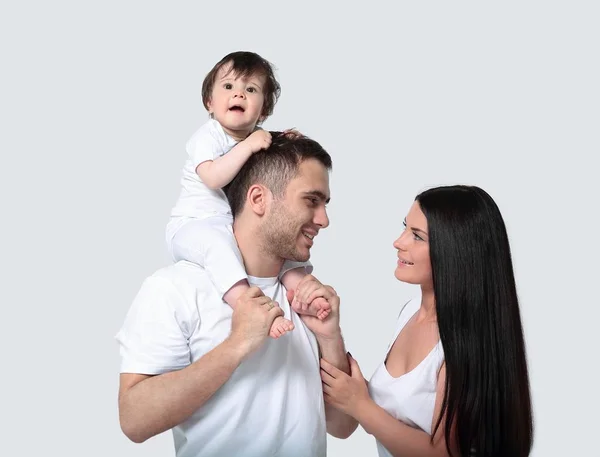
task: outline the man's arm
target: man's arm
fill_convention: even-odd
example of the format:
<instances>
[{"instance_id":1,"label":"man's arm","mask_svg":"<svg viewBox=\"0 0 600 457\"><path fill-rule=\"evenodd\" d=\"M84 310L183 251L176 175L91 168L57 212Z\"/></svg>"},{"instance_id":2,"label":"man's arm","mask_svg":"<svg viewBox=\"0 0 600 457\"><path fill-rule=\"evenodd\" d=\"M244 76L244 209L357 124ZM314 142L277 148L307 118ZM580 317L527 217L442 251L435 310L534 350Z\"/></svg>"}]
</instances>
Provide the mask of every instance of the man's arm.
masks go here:
<instances>
[{"instance_id":1,"label":"man's arm","mask_svg":"<svg viewBox=\"0 0 600 457\"><path fill-rule=\"evenodd\" d=\"M314 298L321 297L325 298L331 306L331 313L324 320L320 320L313 316L302 314L300 316L310 330L316 335L321 357L337 368L349 374L350 370L339 322L339 308L340 298L332 287L323 285L311 275L307 275L298 286L298 298L304 303L311 303ZM350 436L358 426L358 422L353 418L345 414L326 402L325 408L327 432L333 436L344 439Z\"/></svg>"},{"instance_id":2,"label":"man's arm","mask_svg":"<svg viewBox=\"0 0 600 457\"><path fill-rule=\"evenodd\" d=\"M348 374L350 373L350 369L342 336L340 331L339 335L332 338L317 338L321 353L321 357L342 371ZM325 408L327 428L328 433L337 438L346 439L355 431L358 425L358 421L350 416L342 412L331 405L326 403Z\"/></svg>"},{"instance_id":3,"label":"man's arm","mask_svg":"<svg viewBox=\"0 0 600 457\"><path fill-rule=\"evenodd\" d=\"M278 306L273 307L270 297L265 297L257 287L251 287L239 300L232 317L232 332L226 340L192 364L180 370L154 376L131 373L122 373L120 378L119 409L121 427L126 436L135 442L142 442L183 422L204 404L229 378L242 361L265 341L274 318L284 313Z\"/></svg>"},{"instance_id":4,"label":"man's arm","mask_svg":"<svg viewBox=\"0 0 600 457\"><path fill-rule=\"evenodd\" d=\"M230 337L194 363L184 369L155 376L130 373L121 373L120 378L119 401L119 411L121 427L125 435L134 442L140 443L185 421L211 397L229 378L242 361L248 349Z\"/></svg>"}]
</instances>

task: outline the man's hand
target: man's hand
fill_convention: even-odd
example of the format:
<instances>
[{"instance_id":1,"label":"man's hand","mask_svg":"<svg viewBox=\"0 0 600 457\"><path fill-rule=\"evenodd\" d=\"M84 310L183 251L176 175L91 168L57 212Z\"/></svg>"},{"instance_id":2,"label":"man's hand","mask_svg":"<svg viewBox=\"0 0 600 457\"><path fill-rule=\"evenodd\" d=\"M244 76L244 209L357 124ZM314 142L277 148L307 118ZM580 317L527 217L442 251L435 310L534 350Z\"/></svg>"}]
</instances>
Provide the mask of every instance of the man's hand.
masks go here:
<instances>
[{"instance_id":1,"label":"man's hand","mask_svg":"<svg viewBox=\"0 0 600 457\"><path fill-rule=\"evenodd\" d=\"M327 318L323 320L318 319L317 317L305 314L299 314L300 317L318 339L335 339L340 338L341 333L339 325L339 306L340 300L334 289L330 286L324 285L312 275L306 275L301 281L297 288L297 298L304 306L308 306L314 300L326 300L330 307L331 311ZM291 304L294 297L294 291L288 291L287 297Z\"/></svg>"},{"instance_id":2,"label":"man's hand","mask_svg":"<svg viewBox=\"0 0 600 457\"><path fill-rule=\"evenodd\" d=\"M331 366L336 367L339 372L351 373L339 323L339 309L340 299L332 287L324 285L311 275L307 275L300 282L297 288L298 297L302 303L310 303L314 300L326 300L331 308L331 312L325 319L321 320L314 316L303 314L298 314L307 327L314 333L319 347L320 357L328 361ZM330 435L340 438L346 438L358 427L358 422L353 418L345 414L326 401L325 408L327 430ZM293 299L294 293L288 290L288 300Z\"/></svg>"},{"instance_id":3,"label":"man's hand","mask_svg":"<svg viewBox=\"0 0 600 457\"><path fill-rule=\"evenodd\" d=\"M238 298L232 317L232 327L229 339L235 342L237 347L239 347L245 357L260 347L268 337L270 329L275 318L284 314L278 303L265 296L261 290L257 287L251 287Z\"/></svg>"},{"instance_id":4,"label":"man's hand","mask_svg":"<svg viewBox=\"0 0 600 457\"><path fill-rule=\"evenodd\" d=\"M243 142L249 149L253 154L261 150L266 149L270 146L272 141L272 137L270 132L262 129L259 129L248 136Z\"/></svg>"}]
</instances>

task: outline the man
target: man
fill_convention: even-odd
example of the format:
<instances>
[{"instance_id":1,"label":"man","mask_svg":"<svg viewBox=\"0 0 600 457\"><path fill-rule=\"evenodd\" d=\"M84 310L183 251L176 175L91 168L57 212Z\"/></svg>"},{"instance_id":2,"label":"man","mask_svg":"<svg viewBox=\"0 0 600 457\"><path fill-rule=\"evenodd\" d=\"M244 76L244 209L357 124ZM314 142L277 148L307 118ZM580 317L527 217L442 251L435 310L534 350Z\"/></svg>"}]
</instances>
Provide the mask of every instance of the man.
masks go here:
<instances>
[{"instance_id":1,"label":"man","mask_svg":"<svg viewBox=\"0 0 600 457\"><path fill-rule=\"evenodd\" d=\"M205 456L324 456L326 452L326 416L328 431L337 436L344 435L344 417L329 406L324 406L319 367L320 355L345 372L349 370L339 326L339 299L333 289L308 276L300 283L299 294L307 301L321 296L331 304L331 314L324 320L291 312L287 294L277 278L285 260L308 261L314 237L329 224L325 206L329 199L329 175L332 159L319 144L309 138L274 134L271 148L253 155L229 186L227 192L234 218L233 229L252 287L240 297L234 310L222 301L204 270L197 265L183 261L157 271L144 282L117 337L122 355L119 401L121 428L132 441L139 442L172 428L178 457ZM296 329L277 340L267 337L273 319L283 314L294 323Z\"/></svg>"}]
</instances>

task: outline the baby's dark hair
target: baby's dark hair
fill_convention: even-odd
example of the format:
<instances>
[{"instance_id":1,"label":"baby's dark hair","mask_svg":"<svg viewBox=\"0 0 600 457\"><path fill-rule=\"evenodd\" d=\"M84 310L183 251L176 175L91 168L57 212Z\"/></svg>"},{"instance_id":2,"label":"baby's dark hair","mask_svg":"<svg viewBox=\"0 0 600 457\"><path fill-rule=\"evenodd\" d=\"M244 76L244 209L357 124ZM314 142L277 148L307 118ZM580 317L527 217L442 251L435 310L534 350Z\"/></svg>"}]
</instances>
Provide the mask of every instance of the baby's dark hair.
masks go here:
<instances>
[{"instance_id":1,"label":"baby's dark hair","mask_svg":"<svg viewBox=\"0 0 600 457\"><path fill-rule=\"evenodd\" d=\"M202 98L204 106L208 110L208 106L217 74L224 65L231 63L230 72L242 77L248 77L258 75L265 77L265 84L263 89L264 97L264 101L261 116L263 121L273 113L274 107L280 95L281 89L279 84L274 75L273 67L271 63L254 52L238 51L229 54L222 58L212 69L206 76L202 85Z\"/></svg>"}]
</instances>

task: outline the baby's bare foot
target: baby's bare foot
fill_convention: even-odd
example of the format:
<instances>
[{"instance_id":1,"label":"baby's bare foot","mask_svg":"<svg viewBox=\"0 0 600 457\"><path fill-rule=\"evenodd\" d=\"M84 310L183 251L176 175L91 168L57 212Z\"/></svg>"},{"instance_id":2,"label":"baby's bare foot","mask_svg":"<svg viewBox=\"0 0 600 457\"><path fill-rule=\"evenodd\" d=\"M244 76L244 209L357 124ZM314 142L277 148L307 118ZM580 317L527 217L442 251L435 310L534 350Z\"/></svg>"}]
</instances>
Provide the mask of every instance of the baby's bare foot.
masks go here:
<instances>
[{"instance_id":1,"label":"baby's bare foot","mask_svg":"<svg viewBox=\"0 0 600 457\"><path fill-rule=\"evenodd\" d=\"M294 329L294 324L289 320L279 315L273 322L272 326L271 326L269 334L272 338L276 339L280 337L286 333Z\"/></svg>"},{"instance_id":2,"label":"baby's bare foot","mask_svg":"<svg viewBox=\"0 0 600 457\"><path fill-rule=\"evenodd\" d=\"M298 314L302 314L311 315L316 317L320 320L325 319L331 312L331 306L325 298L321 297L314 298L308 305L303 305L294 298L292 302L292 307Z\"/></svg>"}]
</instances>

